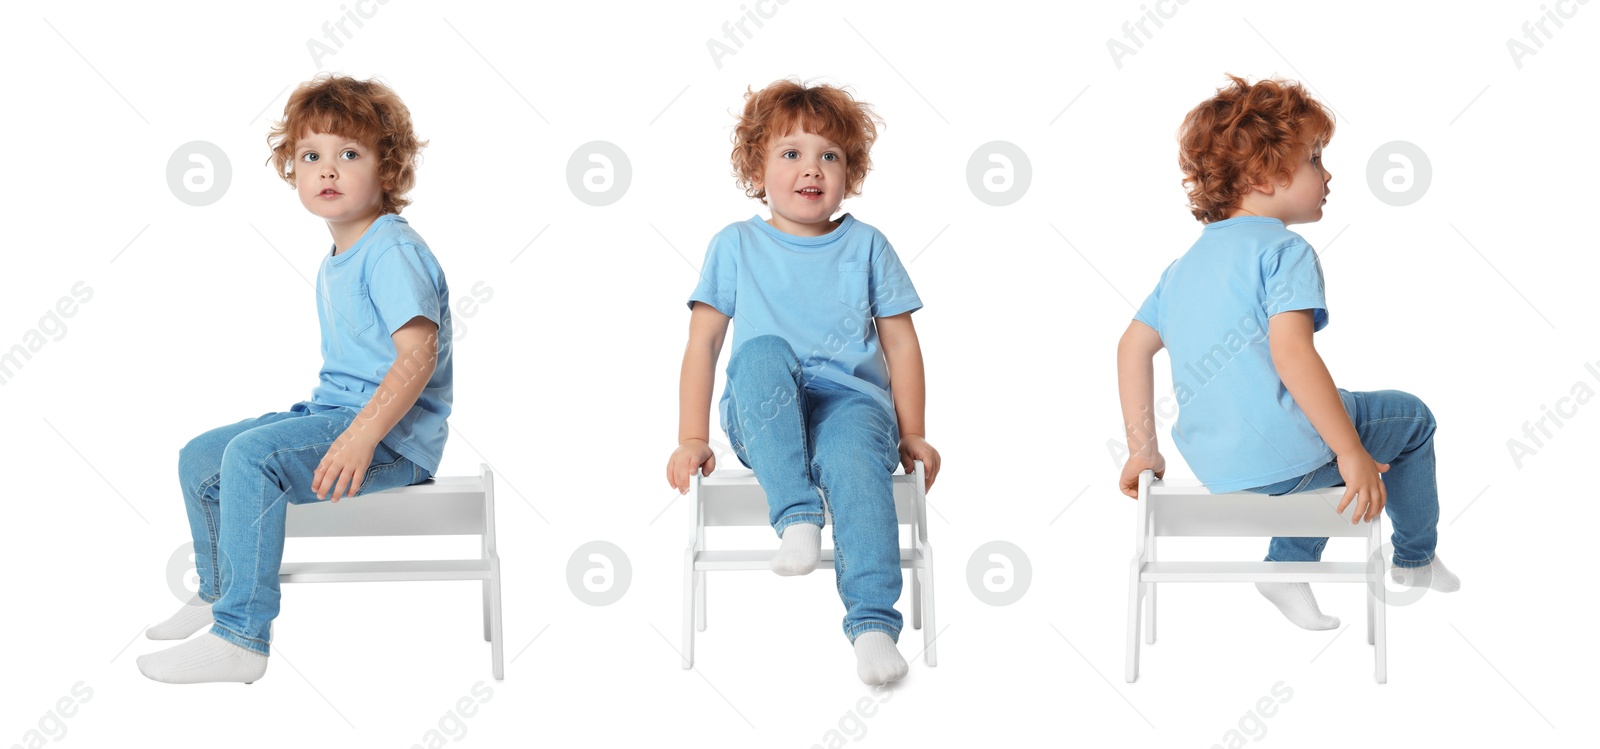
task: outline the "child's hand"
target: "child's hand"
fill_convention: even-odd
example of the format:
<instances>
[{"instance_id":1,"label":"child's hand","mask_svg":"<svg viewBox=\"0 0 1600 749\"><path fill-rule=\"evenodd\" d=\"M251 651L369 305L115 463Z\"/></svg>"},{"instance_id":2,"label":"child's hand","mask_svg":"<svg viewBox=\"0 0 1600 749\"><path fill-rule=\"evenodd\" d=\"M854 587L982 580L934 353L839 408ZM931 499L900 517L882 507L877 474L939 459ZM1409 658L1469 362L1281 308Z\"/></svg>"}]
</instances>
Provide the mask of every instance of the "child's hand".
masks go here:
<instances>
[{"instance_id":1,"label":"child's hand","mask_svg":"<svg viewBox=\"0 0 1600 749\"><path fill-rule=\"evenodd\" d=\"M1357 454L1337 457L1338 470L1345 483L1346 490L1336 510L1342 514L1354 497L1355 506L1350 523L1369 522L1380 515L1386 503L1386 490L1380 474L1389 470L1389 464L1378 463L1363 449Z\"/></svg>"},{"instance_id":2,"label":"child's hand","mask_svg":"<svg viewBox=\"0 0 1600 749\"><path fill-rule=\"evenodd\" d=\"M1165 466L1164 458L1157 449L1153 454L1130 454L1122 471L1118 486L1124 495L1137 499L1139 476L1145 469L1153 470L1155 477L1159 479L1164 476Z\"/></svg>"},{"instance_id":3,"label":"child's hand","mask_svg":"<svg viewBox=\"0 0 1600 749\"><path fill-rule=\"evenodd\" d=\"M347 429L330 447L314 472L312 488L318 499L330 498L337 503L342 496L354 496L359 492L362 480L371 462L377 442L362 432Z\"/></svg>"},{"instance_id":4,"label":"child's hand","mask_svg":"<svg viewBox=\"0 0 1600 749\"><path fill-rule=\"evenodd\" d=\"M906 474L913 474L915 469L914 462L920 459L924 464L926 486L925 490L931 490L940 468L940 456L937 450L920 435L909 435L902 438L899 447L900 458Z\"/></svg>"},{"instance_id":5,"label":"child's hand","mask_svg":"<svg viewBox=\"0 0 1600 749\"><path fill-rule=\"evenodd\" d=\"M683 494L687 493L690 486L690 482L696 468L702 468L702 476L709 475L715 468L715 454L706 441L698 439L690 439L684 441L672 454L667 465L666 473L669 484Z\"/></svg>"}]
</instances>

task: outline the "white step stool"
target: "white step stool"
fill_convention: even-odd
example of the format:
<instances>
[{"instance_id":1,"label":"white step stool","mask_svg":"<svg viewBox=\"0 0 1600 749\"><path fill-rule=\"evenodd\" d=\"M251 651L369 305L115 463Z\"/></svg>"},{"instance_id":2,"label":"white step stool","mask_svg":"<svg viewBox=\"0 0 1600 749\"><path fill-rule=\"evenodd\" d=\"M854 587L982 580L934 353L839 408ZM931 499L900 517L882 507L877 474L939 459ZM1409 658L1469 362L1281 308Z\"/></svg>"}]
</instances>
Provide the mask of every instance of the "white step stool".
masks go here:
<instances>
[{"instance_id":1,"label":"white step stool","mask_svg":"<svg viewBox=\"0 0 1600 749\"><path fill-rule=\"evenodd\" d=\"M280 582L287 583L482 580L484 639L490 642L494 679L503 679L503 647L500 564L496 550L493 476L489 466L481 463L479 476L434 477L418 484L344 498L337 503L326 501L288 505L285 537L299 538L314 537L473 535L481 536L481 558L456 560L321 562L284 562L280 568Z\"/></svg>"},{"instance_id":2,"label":"white step stool","mask_svg":"<svg viewBox=\"0 0 1600 749\"><path fill-rule=\"evenodd\" d=\"M751 469L718 470L706 478L696 469L690 491L695 523L685 555L682 668L693 667L694 632L706 630L706 572L724 570L758 570L771 574L769 564L777 549L745 550L707 550L705 532L708 527L770 526L768 502ZM912 627L924 629L924 659L928 666L936 666L934 588L931 544L927 540L926 485L923 462L916 460L913 473L892 475L892 487L899 524L910 526L910 546L900 549L901 568L911 569ZM822 548L819 565L833 566L833 548Z\"/></svg>"},{"instance_id":3,"label":"white step stool","mask_svg":"<svg viewBox=\"0 0 1600 749\"><path fill-rule=\"evenodd\" d=\"M1367 642L1375 646L1375 676L1378 683L1386 683L1386 664L1384 560L1372 563L1383 544L1381 512L1370 524L1353 524L1335 511L1346 489L1342 486L1278 496L1241 492L1211 494L1202 486L1167 486L1148 469L1139 476L1135 555L1130 565L1125 679L1131 683L1137 680L1139 660L1140 599L1144 601L1145 643L1155 643L1157 582L1346 582L1367 584ZM1156 538L1164 536L1213 537L1367 537L1366 562L1158 562Z\"/></svg>"}]
</instances>

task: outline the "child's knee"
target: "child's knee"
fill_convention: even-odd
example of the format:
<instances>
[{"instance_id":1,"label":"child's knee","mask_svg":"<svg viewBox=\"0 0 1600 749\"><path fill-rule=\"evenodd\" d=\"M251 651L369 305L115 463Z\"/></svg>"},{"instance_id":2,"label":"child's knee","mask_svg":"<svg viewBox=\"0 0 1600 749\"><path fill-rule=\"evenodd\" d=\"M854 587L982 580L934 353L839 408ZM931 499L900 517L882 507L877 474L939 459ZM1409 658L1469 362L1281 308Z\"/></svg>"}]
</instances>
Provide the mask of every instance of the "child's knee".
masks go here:
<instances>
[{"instance_id":1,"label":"child's knee","mask_svg":"<svg viewBox=\"0 0 1600 749\"><path fill-rule=\"evenodd\" d=\"M795 358L794 350L787 340L777 335L768 334L754 337L742 344L730 360L730 367L735 360L756 359L770 359L783 360Z\"/></svg>"}]
</instances>

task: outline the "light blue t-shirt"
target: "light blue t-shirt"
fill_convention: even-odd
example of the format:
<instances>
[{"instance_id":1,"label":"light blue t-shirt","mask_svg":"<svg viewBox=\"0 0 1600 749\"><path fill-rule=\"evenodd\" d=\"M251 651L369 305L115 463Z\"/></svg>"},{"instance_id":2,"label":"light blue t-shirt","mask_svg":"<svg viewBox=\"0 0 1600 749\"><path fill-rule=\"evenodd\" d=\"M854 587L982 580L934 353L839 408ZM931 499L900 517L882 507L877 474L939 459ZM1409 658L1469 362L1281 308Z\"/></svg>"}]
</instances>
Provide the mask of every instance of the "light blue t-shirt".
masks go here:
<instances>
[{"instance_id":1,"label":"light blue t-shirt","mask_svg":"<svg viewBox=\"0 0 1600 749\"><path fill-rule=\"evenodd\" d=\"M1208 224L1194 245L1167 268L1134 318L1155 329L1168 350L1179 416L1171 431L1174 443L1196 475L1213 494L1257 487L1306 474L1332 460L1333 454L1288 391L1273 365L1268 334L1270 317L1286 311L1314 309L1314 330L1321 330L1328 323L1322 271L1315 251L1303 238L1272 217L1242 216Z\"/></svg>"},{"instance_id":2,"label":"light blue t-shirt","mask_svg":"<svg viewBox=\"0 0 1600 749\"><path fill-rule=\"evenodd\" d=\"M888 317L921 309L922 303L892 246L879 230L846 214L832 231L818 237L801 237L777 230L759 216L728 226L712 237L698 283L687 303L703 302L734 319L733 352L750 338L771 334L787 340L802 364L807 387L847 387L870 395L894 416L887 364L879 344L874 317ZM730 426L729 395L725 387L718 406L723 430Z\"/></svg>"},{"instance_id":3,"label":"light blue t-shirt","mask_svg":"<svg viewBox=\"0 0 1600 749\"><path fill-rule=\"evenodd\" d=\"M423 316L438 325L436 362L432 376L415 403L381 441L431 474L436 474L448 434L446 419L451 411L452 391L451 323L448 286L442 269L423 239L399 215L383 214L344 252L324 257L316 282L323 363L310 403L362 409L372 397L398 355L391 335L414 317Z\"/></svg>"}]
</instances>

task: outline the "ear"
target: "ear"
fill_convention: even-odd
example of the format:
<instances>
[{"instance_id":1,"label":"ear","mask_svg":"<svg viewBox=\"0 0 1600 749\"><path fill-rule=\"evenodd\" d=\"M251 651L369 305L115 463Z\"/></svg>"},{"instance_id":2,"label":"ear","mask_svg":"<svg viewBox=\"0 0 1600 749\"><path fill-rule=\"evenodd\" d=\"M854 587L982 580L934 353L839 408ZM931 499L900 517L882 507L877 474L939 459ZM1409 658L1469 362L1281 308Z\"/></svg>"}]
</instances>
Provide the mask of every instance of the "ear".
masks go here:
<instances>
[{"instance_id":1,"label":"ear","mask_svg":"<svg viewBox=\"0 0 1600 749\"><path fill-rule=\"evenodd\" d=\"M1269 197L1274 194L1277 187L1271 179L1266 181L1249 183L1250 190L1257 192Z\"/></svg>"}]
</instances>

